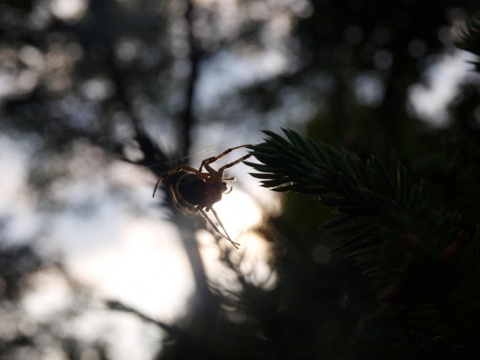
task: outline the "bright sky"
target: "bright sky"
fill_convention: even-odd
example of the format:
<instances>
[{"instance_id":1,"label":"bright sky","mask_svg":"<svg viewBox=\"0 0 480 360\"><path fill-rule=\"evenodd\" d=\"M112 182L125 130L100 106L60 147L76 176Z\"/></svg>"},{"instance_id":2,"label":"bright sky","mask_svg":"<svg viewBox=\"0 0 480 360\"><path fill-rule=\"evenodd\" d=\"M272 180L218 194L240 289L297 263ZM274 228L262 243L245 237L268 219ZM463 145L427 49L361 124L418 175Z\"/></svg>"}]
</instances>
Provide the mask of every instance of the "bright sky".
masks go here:
<instances>
[{"instance_id":1,"label":"bright sky","mask_svg":"<svg viewBox=\"0 0 480 360\"><path fill-rule=\"evenodd\" d=\"M479 77L472 72L473 66L467 62L473 59L472 55L463 51L456 51L452 54L445 56L441 62L431 68L427 75L427 79L428 85L418 84L414 86L410 89L410 101L418 115L426 121L439 126L445 125L448 119L446 111L448 106L455 95L459 85L466 77Z\"/></svg>"},{"instance_id":2,"label":"bright sky","mask_svg":"<svg viewBox=\"0 0 480 360\"><path fill-rule=\"evenodd\" d=\"M107 172L76 180L73 184L59 185L49 196L64 200L74 207L88 199L101 199L89 216L80 216L74 212L67 211L47 220L43 214L34 212L34 200L26 191L27 162L32 150L25 142L12 140L2 135L0 139L0 162L5 175L0 178L0 188L3 195L0 205L0 213L13 213L12 220L6 230L9 238L19 240L31 238L36 239L44 221L50 221L51 232L46 239L49 245L42 248L51 253L57 249L64 255L67 268L72 275L82 283L92 286L94 296L98 301L98 308L94 309L99 329L110 326L117 332L128 334L130 341L122 342L123 349L113 358L129 360L145 358L145 353L138 351L139 343L150 325L138 323L129 316L103 309L102 299L115 299L135 308L150 316L167 322L172 321L182 313L193 290L193 285L190 266L178 238L178 231L175 226L163 220L158 206L161 196L152 199L154 179L145 171L137 171L129 165L113 165L113 176ZM262 220L262 214L258 205L240 188L238 183L232 182L233 189L215 208L231 237L242 244L239 252L246 254L245 268L254 269L255 276L260 281L270 273L265 266L268 249L259 237L249 234L248 229ZM33 318L41 321L54 316L56 311L61 310L69 296L68 286L61 277L42 272L35 278L43 285L34 288L23 304ZM131 192L139 202L156 210L151 216L141 217L133 215L120 202L106 198L105 185L110 180L122 183L132 183ZM214 243L210 233L203 231L200 235L201 251L205 261L207 274L213 277L214 282L222 283L222 265L218 264L219 249ZM79 334L93 315L88 312L77 320ZM152 345L146 349L154 350L161 334L152 336ZM246 165L238 164L234 172L248 172ZM231 161L244 154L243 150L224 161ZM231 246L225 239L221 246ZM92 326L87 332L95 332ZM100 330L99 337L106 333Z\"/></svg>"}]
</instances>

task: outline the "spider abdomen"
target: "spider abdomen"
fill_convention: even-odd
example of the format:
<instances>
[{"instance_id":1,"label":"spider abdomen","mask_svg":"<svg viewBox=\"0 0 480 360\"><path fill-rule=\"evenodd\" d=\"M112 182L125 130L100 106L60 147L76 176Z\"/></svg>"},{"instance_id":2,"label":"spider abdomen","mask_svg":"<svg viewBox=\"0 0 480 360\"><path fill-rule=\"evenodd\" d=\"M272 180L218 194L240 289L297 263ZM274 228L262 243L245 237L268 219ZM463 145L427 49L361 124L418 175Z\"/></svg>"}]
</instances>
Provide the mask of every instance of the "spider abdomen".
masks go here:
<instances>
[{"instance_id":1,"label":"spider abdomen","mask_svg":"<svg viewBox=\"0 0 480 360\"><path fill-rule=\"evenodd\" d=\"M223 182L210 182L206 181L197 175L192 173L187 173L181 177L177 185L177 190L182 199L193 205L201 205L201 207L210 207L215 203L221 200L222 194L226 189L226 184Z\"/></svg>"}]
</instances>

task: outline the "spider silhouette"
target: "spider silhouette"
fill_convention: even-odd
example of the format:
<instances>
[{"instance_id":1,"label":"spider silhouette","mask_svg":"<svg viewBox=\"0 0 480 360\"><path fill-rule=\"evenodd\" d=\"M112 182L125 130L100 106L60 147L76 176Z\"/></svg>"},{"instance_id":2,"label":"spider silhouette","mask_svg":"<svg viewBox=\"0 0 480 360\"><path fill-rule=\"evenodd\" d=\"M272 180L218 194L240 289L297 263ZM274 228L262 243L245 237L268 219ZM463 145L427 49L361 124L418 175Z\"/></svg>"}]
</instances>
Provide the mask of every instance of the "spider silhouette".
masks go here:
<instances>
[{"instance_id":1,"label":"spider silhouette","mask_svg":"<svg viewBox=\"0 0 480 360\"><path fill-rule=\"evenodd\" d=\"M231 152L237 149L249 146L250 145L241 145L228 149L216 156L203 160L198 170L192 167L185 165L179 166L160 175L155 186L153 193L153 198L158 187L162 182L166 178L180 173L181 175L175 178L169 187L172 200L175 206L187 216L193 216L197 214L201 214L217 233L231 242L234 247L238 248L239 244L233 241L228 234L222 222L213 208L213 205L222 199L222 194L227 194L233 189L227 187L227 181L233 181L234 177L224 177L223 174L225 170L249 158L252 154L248 154L234 161L223 166L216 170L211 167L211 164L222 158ZM210 210L216 221L223 231L223 234L215 223L207 214ZM207 171L202 172L203 168Z\"/></svg>"}]
</instances>

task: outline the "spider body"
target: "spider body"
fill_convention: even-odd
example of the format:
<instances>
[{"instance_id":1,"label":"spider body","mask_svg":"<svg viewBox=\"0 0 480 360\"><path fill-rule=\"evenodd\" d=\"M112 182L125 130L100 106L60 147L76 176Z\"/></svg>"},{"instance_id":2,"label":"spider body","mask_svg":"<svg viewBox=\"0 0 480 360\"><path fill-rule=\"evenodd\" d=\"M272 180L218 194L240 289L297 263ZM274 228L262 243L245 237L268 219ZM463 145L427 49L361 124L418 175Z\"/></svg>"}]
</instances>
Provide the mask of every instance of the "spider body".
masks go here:
<instances>
[{"instance_id":1,"label":"spider body","mask_svg":"<svg viewBox=\"0 0 480 360\"><path fill-rule=\"evenodd\" d=\"M211 208L214 204L222 199L222 194L228 191L226 181L216 182L217 181L209 182L196 174L192 173L187 173L178 179L177 187L177 191L183 200L192 205L203 205L207 209Z\"/></svg>"},{"instance_id":2,"label":"spider body","mask_svg":"<svg viewBox=\"0 0 480 360\"><path fill-rule=\"evenodd\" d=\"M227 186L227 181L234 181L233 177L223 177L224 170L233 166L243 161L252 155L248 154L234 161L223 166L216 170L211 167L212 163L225 156L233 150L249 146L247 145L243 145L230 148L216 156L203 160L198 170L190 166L182 165L168 171L160 175L154 188L153 195L154 197L157 188L166 177L173 177L169 187L171 197L174 205L181 211L188 216L192 216L198 213L204 217L217 233L228 240L236 247L239 245L231 239L213 207L213 205L221 200L223 195L231 191ZM211 212L217 223L217 225L206 213ZM220 232L219 226L224 231ZM202 172L203 168L207 171Z\"/></svg>"}]
</instances>

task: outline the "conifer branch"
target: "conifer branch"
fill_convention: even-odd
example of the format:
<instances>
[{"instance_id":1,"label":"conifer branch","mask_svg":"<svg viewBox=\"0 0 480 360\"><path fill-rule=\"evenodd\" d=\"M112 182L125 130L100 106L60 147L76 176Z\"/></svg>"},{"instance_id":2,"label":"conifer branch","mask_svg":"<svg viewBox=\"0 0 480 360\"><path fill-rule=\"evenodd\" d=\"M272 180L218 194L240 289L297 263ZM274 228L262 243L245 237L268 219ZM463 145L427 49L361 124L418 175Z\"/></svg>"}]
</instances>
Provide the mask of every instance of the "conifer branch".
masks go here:
<instances>
[{"instance_id":1,"label":"conifer branch","mask_svg":"<svg viewBox=\"0 0 480 360\"><path fill-rule=\"evenodd\" d=\"M293 191L315 196L325 205L336 207L340 215L379 215L389 213L396 210L394 181L388 174L386 170L376 158L372 157L366 164L356 157L344 150L338 150L323 143L303 138L295 132L287 129L283 129L287 139L269 131L263 132L270 137L263 143L251 146L252 153L260 163L244 162L260 172L250 174L254 177L260 179L263 186L279 192Z\"/></svg>"},{"instance_id":2,"label":"conifer branch","mask_svg":"<svg viewBox=\"0 0 480 360\"><path fill-rule=\"evenodd\" d=\"M462 30L458 38L455 42L455 46L461 49L470 52L480 58L480 15L477 15L466 24L465 29ZM476 71L480 71L480 61L479 60L471 62L476 66Z\"/></svg>"},{"instance_id":3,"label":"conifer branch","mask_svg":"<svg viewBox=\"0 0 480 360\"><path fill-rule=\"evenodd\" d=\"M369 265L365 272L371 276L375 276L380 283L386 284L398 281L412 267L417 272L416 262L423 261L437 264L440 252L454 240L459 230L458 224L458 215L445 210L431 207L423 184L413 182L406 168L402 164L398 166L396 178L392 177L379 160L372 156L367 161L363 161L354 155L343 149L339 150L323 143L304 138L292 130L282 129L286 138L270 131L263 131L268 137L261 143L250 147L251 153L260 163L244 162L258 172L250 174L261 181L262 186L278 192L294 191L312 196L325 205L334 208L334 218L322 225L338 242L333 251L349 257L355 257L358 262Z\"/></svg>"}]
</instances>

